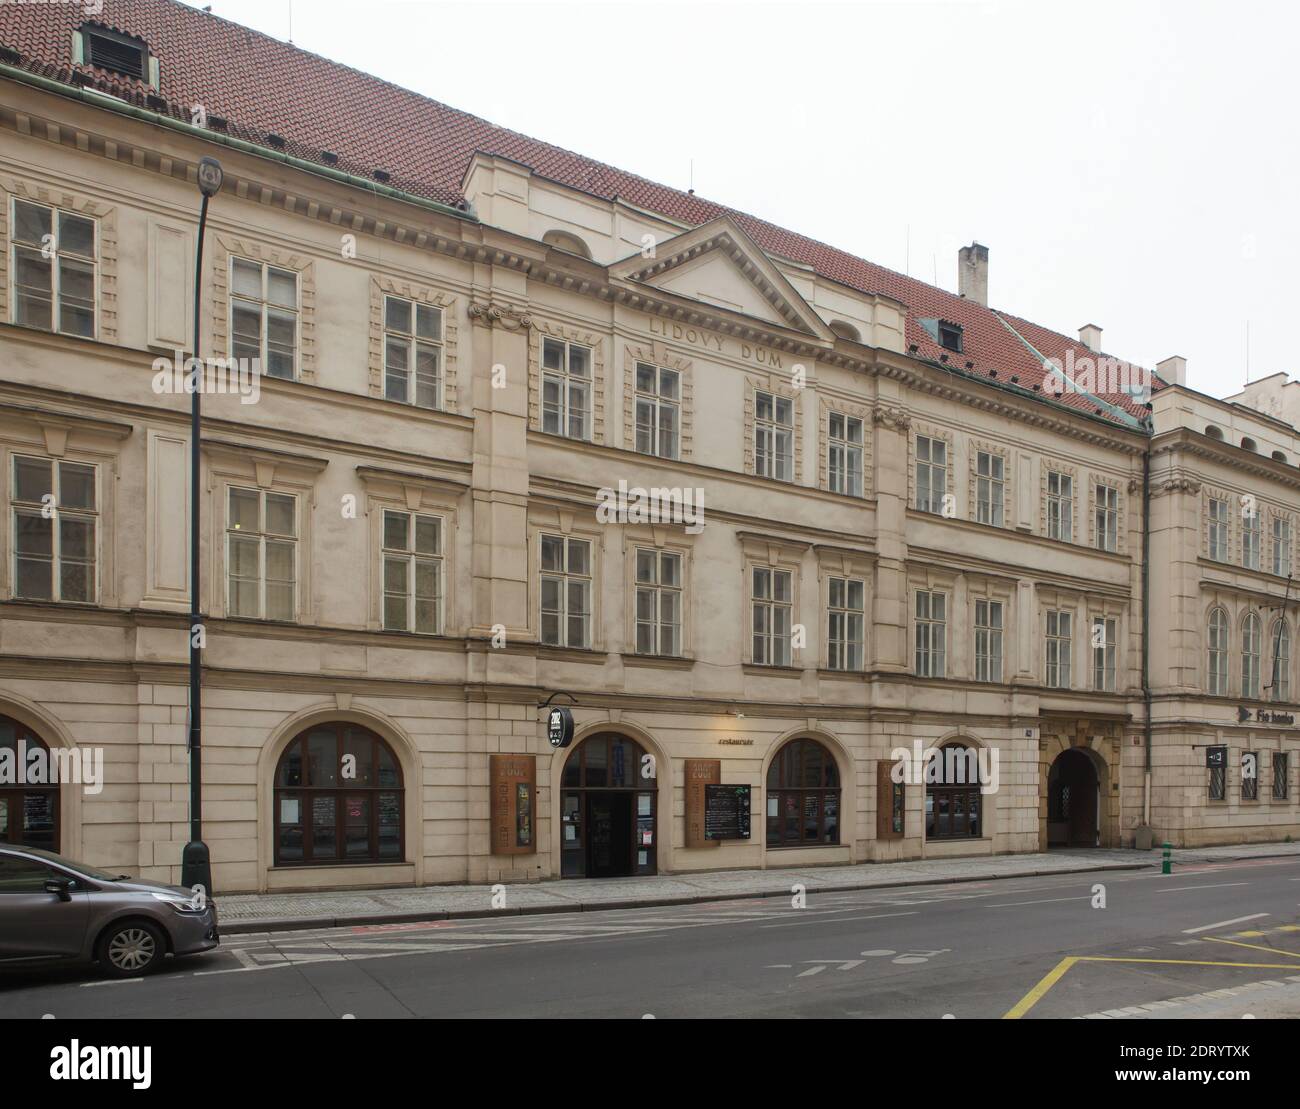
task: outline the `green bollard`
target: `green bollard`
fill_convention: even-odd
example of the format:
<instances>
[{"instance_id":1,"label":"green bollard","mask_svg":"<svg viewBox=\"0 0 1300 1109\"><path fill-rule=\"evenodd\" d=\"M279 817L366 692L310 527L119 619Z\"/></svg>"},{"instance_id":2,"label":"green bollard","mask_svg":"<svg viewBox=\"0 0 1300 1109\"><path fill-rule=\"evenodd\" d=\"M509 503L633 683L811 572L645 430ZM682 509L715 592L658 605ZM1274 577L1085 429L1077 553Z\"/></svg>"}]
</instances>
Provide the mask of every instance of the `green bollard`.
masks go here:
<instances>
[{"instance_id":1,"label":"green bollard","mask_svg":"<svg viewBox=\"0 0 1300 1109\"><path fill-rule=\"evenodd\" d=\"M1166 842L1163 845L1162 875L1167 875L1171 874L1172 860L1172 849L1170 843Z\"/></svg>"}]
</instances>

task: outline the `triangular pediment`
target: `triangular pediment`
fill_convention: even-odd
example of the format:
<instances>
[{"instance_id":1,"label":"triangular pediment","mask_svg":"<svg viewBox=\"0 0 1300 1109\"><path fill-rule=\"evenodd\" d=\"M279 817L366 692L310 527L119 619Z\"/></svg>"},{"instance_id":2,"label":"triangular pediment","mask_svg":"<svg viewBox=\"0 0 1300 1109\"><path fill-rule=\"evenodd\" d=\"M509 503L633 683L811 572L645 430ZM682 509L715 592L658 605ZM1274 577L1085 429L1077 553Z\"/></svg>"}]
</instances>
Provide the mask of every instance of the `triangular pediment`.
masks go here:
<instances>
[{"instance_id":1,"label":"triangular pediment","mask_svg":"<svg viewBox=\"0 0 1300 1109\"><path fill-rule=\"evenodd\" d=\"M772 326L797 330L830 342L834 337L827 326L771 260L735 222L724 216L655 245L653 258L641 252L610 267L610 277L650 287L686 299L756 319Z\"/></svg>"}]
</instances>

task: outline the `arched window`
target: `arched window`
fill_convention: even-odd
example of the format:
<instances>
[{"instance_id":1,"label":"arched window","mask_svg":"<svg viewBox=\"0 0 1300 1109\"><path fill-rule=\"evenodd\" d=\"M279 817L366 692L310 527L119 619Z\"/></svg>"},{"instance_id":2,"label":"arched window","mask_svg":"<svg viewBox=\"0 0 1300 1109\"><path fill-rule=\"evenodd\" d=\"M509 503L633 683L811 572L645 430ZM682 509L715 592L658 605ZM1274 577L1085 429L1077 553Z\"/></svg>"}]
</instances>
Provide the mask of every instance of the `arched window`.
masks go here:
<instances>
[{"instance_id":1,"label":"arched window","mask_svg":"<svg viewBox=\"0 0 1300 1109\"><path fill-rule=\"evenodd\" d=\"M1286 454L1279 450L1273 450L1270 457L1274 460L1285 464L1288 460Z\"/></svg>"},{"instance_id":2,"label":"arched window","mask_svg":"<svg viewBox=\"0 0 1300 1109\"><path fill-rule=\"evenodd\" d=\"M840 779L836 762L830 751L814 738L800 738L789 741L776 754L767 773L767 847L797 846L803 844L838 844L840 840Z\"/></svg>"},{"instance_id":3,"label":"arched window","mask_svg":"<svg viewBox=\"0 0 1300 1109\"><path fill-rule=\"evenodd\" d=\"M574 254L587 259L591 259L592 255L588 246L581 238L569 232L560 230L550 230L543 235L543 242L558 249Z\"/></svg>"},{"instance_id":4,"label":"arched window","mask_svg":"<svg viewBox=\"0 0 1300 1109\"><path fill-rule=\"evenodd\" d=\"M1224 441L1224 434L1221 428L1215 425L1206 425L1205 433L1209 438L1220 441Z\"/></svg>"},{"instance_id":5,"label":"arched window","mask_svg":"<svg viewBox=\"0 0 1300 1109\"><path fill-rule=\"evenodd\" d=\"M51 765L49 746L26 726L11 718L0 716L0 767L9 771L0 777L0 842L59 851L59 789L57 784L50 785Z\"/></svg>"},{"instance_id":6,"label":"arched window","mask_svg":"<svg viewBox=\"0 0 1300 1109\"><path fill-rule=\"evenodd\" d=\"M1207 667L1207 692L1213 695L1228 696L1228 672L1229 622L1226 613L1220 608L1215 608L1210 614L1207 639L1208 654Z\"/></svg>"},{"instance_id":7,"label":"arched window","mask_svg":"<svg viewBox=\"0 0 1300 1109\"><path fill-rule=\"evenodd\" d=\"M832 320L829 324L830 330L838 337L855 342L861 342L860 333L856 327L844 321L838 320Z\"/></svg>"},{"instance_id":8,"label":"arched window","mask_svg":"<svg viewBox=\"0 0 1300 1109\"><path fill-rule=\"evenodd\" d=\"M1290 634L1289 627L1285 620L1280 619L1274 623L1271 635L1273 660L1270 675L1270 699L1274 701L1290 701Z\"/></svg>"},{"instance_id":9,"label":"arched window","mask_svg":"<svg viewBox=\"0 0 1300 1109\"><path fill-rule=\"evenodd\" d=\"M1252 451L1257 451L1257 445L1256 441L1249 437L1243 437L1240 442L1240 446L1244 449Z\"/></svg>"},{"instance_id":10,"label":"arched window","mask_svg":"<svg viewBox=\"0 0 1300 1109\"><path fill-rule=\"evenodd\" d=\"M961 743L950 743L941 748L926 767L926 839L946 839L978 837L982 835L982 796L980 790L980 776L976 749Z\"/></svg>"},{"instance_id":11,"label":"arched window","mask_svg":"<svg viewBox=\"0 0 1300 1109\"><path fill-rule=\"evenodd\" d=\"M1261 622L1258 615L1250 612L1243 623L1242 663L1241 670L1241 696L1246 699L1260 699Z\"/></svg>"},{"instance_id":12,"label":"arched window","mask_svg":"<svg viewBox=\"0 0 1300 1109\"><path fill-rule=\"evenodd\" d=\"M293 739L280 757L275 776L275 861L277 865L314 865L374 862L399 862L404 860L404 799L400 764L383 738L361 726L344 722L333 722L311 727Z\"/></svg>"}]
</instances>

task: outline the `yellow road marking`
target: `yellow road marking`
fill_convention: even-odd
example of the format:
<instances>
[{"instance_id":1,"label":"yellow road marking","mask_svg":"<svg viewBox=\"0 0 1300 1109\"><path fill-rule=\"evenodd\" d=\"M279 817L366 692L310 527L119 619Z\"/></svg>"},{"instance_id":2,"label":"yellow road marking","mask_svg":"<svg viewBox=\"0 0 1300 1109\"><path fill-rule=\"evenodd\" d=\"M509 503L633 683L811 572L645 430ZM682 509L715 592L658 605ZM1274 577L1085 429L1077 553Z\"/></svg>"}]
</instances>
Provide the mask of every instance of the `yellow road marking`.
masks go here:
<instances>
[{"instance_id":1,"label":"yellow road marking","mask_svg":"<svg viewBox=\"0 0 1300 1109\"><path fill-rule=\"evenodd\" d=\"M1268 934L1266 931L1252 930L1232 934L1240 938L1256 938L1264 936Z\"/></svg>"},{"instance_id":2,"label":"yellow road marking","mask_svg":"<svg viewBox=\"0 0 1300 1109\"><path fill-rule=\"evenodd\" d=\"M1269 952L1276 955L1286 955L1296 958L1300 958L1300 953L1290 951L1283 949L1277 949L1260 945L1241 943L1235 940L1222 938L1210 937L1205 937L1212 942L1218 942L1251 949Z\"/></svg>"},{"instance_id":3,"label":"yellow road marking","mask_svg":"<svg viewBox=\"0 0 1300 1109\"><path fill-rule=\"evenodd\" d=\"M1064 958L1045 976L1010 1010L1005 1014L1003 1019L1019 1019L1043 997L1078 960L1078 956Z\"/></svg>"}]
</instances>

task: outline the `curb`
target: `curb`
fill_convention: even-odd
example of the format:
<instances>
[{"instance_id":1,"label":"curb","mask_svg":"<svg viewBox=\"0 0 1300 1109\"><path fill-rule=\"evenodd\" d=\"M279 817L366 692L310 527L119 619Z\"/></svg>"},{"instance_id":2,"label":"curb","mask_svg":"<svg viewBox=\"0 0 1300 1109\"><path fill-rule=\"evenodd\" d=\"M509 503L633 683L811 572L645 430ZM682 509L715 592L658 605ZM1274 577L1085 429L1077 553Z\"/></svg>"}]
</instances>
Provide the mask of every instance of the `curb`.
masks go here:
<instances>
[{"instance_id":1,"label":"curb","mask_svg":"<svg viewBox=\"0 0 1300 1109\"><path fill-rule=\"evenodd\" d=\"M496 910L421 910L338 916L282 917L238 920L219 924L221 934L225 936L377 925L535 915L550 915L625 909L663 907L729 901L758 900L789 895L784 890L691 894L678 897L654 897L536 905ZM1030 877L1083 874L1146 869L1159 863L1159 859L1128 863L1112 863L1100 866L1026 870L1014 874L1000 873L973 874L957 877L900 879L895 881L819 885L809 893L857 892L871 890L955 884Z\"/></svg>"}]
</instances>

